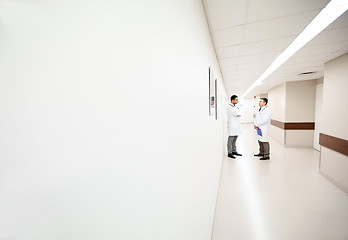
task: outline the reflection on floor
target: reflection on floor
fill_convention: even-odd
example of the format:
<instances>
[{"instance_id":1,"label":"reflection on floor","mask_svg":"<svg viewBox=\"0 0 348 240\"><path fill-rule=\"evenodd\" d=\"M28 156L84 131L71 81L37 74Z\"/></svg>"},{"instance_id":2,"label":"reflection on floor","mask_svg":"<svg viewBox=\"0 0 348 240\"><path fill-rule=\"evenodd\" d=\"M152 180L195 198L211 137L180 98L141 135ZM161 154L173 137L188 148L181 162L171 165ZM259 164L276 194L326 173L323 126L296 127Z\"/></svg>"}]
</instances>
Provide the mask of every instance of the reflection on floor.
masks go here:
<instances>
[{"instance_id":1,"label":"reflection on floor","mask_svg":"<svg viewBox=\"0 0 348 240\"><path fill-rule=\"evenodd\" d=\"M271 149L271 161L261 161L252 155L258 152L258 145L252 124L242 124L242 134L237 141L238 152L244 155L235 159L227 158L227 153L223 161L222 173L215 216L213 235L213 240L322 240L348 240L348 195L334 185L318 173L319 159L319 152L308 148L286 148L275 140L270 139Z\"/></svg>"}]
</instances>

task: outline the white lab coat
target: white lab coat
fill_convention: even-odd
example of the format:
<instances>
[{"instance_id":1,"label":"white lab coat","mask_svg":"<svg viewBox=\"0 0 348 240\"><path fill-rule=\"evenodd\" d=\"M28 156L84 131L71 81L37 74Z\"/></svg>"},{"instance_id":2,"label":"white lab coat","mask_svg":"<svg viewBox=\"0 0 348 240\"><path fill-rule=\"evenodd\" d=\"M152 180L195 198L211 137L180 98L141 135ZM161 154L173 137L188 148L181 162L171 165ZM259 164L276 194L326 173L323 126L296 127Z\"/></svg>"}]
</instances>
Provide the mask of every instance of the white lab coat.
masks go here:
<instances>
[{"instance_id":1,"label":"white lab coat","mask_svg":"<svg viewBox=\"0 0 348 240\"><path fill-rule=\"evenodd\" d=\"M241 112L241 111L238 106L235 105L231 103L227 106L228 127L229 131L229 136L236 136L241 134L240 122Z\"/></svg>"},{"instance_id":2,"label":"white lab coat","mask_svg":"<svg viewBox=\"0 0 348 240\"><path fill-rule=\"evenodd\" d=\"M256 117L254 124L256 126L260 128L262 132L262 136L257 135L259 141L262 142L268 142L268 132L271 120L271 113L268 107L266 106L265 106L261 108L261 110L257 112Z\"/></svg>"}]
</instances>

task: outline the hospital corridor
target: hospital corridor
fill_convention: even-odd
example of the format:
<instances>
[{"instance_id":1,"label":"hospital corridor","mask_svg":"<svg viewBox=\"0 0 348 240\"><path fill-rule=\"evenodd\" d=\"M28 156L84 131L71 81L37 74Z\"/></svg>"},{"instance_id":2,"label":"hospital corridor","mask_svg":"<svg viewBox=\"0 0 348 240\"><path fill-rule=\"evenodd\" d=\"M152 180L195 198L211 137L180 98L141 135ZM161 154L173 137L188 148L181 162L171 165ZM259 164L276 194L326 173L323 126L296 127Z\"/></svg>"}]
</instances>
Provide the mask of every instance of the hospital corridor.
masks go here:
<instances>
[{"instance_id":1,"label":"hospital corridor","mask_svg":"<svg viewBox=\"0 0 348 240\"><path fill-rule=\"evenodd\" d=\"M348 0L0 0L0 240L348 240Z\"/></svg>"}]
</instances>

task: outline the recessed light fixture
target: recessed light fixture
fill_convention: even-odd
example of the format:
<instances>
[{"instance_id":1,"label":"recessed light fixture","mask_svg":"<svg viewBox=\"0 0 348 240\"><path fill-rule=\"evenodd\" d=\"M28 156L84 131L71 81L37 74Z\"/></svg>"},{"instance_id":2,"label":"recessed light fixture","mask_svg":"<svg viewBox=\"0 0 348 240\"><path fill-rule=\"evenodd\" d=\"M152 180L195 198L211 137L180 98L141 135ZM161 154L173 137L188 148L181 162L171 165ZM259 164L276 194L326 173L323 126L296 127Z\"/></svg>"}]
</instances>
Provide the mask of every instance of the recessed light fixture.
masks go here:
<instances>
[{"instance_id":1,"label":"recessed light fixture","mask_svg":"<svg viewBox=\"0 0 348 240\"><path fill-rule=\"evenodd\" d=\"M296 38L275 60L266 70L247 90L241 97L242 98L244 97L264 80L292 56L305 45L334 21L348 9L348 0L331 0L326 6L312 21Z\"/></svg>"},{"instance_id":2,"label":"recessed light fixture","mask_svg":"<svg viewBox=\"0 0 348 240\"><path fill-rule=\"evenodd\" d=\"M305 76L314 74L317 72L315 72L309 71L311 72L307 72L299 73L298 76L302 76L305 75Z\"/></svg>"}]
</instances>

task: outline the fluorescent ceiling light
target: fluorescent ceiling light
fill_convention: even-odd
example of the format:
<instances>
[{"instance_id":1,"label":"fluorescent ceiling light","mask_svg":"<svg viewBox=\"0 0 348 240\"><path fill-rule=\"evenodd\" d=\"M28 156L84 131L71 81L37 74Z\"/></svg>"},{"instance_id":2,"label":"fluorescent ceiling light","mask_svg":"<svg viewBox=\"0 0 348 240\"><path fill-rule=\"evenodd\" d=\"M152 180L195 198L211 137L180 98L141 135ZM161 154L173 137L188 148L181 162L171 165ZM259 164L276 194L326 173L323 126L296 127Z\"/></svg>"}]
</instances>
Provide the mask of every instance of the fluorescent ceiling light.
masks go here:
<instances>
[{"instance_id":1,"label":"fluorescent ceiling light","mask_svg":"<svg viewBox=\"0 0 348 240\"><path fill-rule=\"evenodd\" d=\"M312 21L297 37L274 61L266 70L247 90L241 97L242 98L246 96L249 92L259 85L279 67L285 62L299 50L334 21L348 9L348 0L331 0L326 6Z\"/></svg>"}]
</instances>

